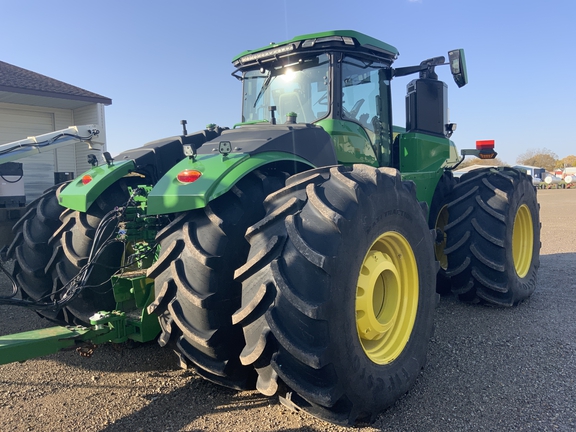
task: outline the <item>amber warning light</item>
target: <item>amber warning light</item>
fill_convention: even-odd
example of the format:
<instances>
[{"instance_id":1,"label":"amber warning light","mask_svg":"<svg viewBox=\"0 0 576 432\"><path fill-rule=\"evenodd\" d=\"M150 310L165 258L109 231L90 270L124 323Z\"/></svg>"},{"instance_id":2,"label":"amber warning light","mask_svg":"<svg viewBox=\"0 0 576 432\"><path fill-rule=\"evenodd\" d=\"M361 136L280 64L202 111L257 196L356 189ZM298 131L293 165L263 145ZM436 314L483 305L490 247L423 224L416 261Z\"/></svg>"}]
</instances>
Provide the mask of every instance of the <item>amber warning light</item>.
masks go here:
<instances>
[{"instance_id":1,"label":"amber warning light","mask_svg":"<svg viewBox=\"0 0 576 432\"><path fill-rule=\"evenodd\" d=\"M498 154L494 151L495 141L493 140L476 140L476 148L478 151L478 157L482 159L494 159Z\"/></svg>"}]
</instances>

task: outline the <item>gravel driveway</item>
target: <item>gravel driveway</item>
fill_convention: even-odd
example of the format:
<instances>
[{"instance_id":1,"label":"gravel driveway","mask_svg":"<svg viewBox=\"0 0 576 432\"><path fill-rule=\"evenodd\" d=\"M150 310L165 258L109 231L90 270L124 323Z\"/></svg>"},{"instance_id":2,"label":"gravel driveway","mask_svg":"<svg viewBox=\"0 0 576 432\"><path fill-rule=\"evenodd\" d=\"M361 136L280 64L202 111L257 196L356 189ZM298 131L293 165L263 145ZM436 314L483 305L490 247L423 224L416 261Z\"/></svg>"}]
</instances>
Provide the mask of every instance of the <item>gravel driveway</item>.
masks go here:
<instances>
[{"instance_id":1,"label":"gravel driveway","mask_svg":"<svg viewBox=\"0 0 576 432\"><path fill-rule=\"evenodd\" d=\"M235 431L444 431L485 430L574 431L576 425L576 190L543 190L538 192L541 205L542 237L541 264L538 287L531 298L516 308L503 309L462 304L452 296L442 297L437 309L435 335L431 342L427 366L412 391L379 416L373 425L350 428L334 426L286 409L274 398L266 398L255 392L237 392L218 387L201 379L192 371L179 370L171 352L150 344L131 349L123 345L107 345L99 347L91 358L84 358L73 352L64 352L24 363L0 366L0 430L5 431ZM18 308L0 307L0 335L39 328L50 325L32 313ZM6 283L2 279L1 292L7 293Z\"/></svg>"}]
</instances>

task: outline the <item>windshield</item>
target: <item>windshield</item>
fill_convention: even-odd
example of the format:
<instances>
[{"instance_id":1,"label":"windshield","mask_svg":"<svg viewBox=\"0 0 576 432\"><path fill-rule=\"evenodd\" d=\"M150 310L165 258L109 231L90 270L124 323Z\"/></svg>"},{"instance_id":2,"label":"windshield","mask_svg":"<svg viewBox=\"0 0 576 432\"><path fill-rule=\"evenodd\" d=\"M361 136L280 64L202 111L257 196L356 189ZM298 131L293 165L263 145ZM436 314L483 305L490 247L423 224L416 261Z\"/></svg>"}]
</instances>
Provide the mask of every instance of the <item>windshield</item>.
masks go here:
<instances>
[{"instance_id":1,"label":"windshield","mask_svg":"<svg viewBox=\"0 0 576 432\"><path fill-rule=\"evenodd\" d=\"M291 64L275 67L270 70L254 70L245 72L243 82L243 98L242 121L246 122L270 120L271 116L269 106L276 106L276 116L278 123L285 123L287 114L293 112L297 114L297 123L312 123L328 115L329 106L329 58L327 54L323 54L316 57L310 58Z\"/></svg>"}]
</instances>

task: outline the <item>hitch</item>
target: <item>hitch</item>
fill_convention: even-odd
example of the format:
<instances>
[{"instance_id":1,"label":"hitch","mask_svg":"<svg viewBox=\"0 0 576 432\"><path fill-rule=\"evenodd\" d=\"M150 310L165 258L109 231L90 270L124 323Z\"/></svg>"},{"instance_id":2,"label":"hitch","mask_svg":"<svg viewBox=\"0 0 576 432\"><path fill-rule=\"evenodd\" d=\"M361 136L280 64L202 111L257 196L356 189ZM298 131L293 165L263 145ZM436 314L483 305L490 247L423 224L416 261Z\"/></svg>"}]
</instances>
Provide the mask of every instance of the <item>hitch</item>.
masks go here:
<instances>
[{"instance_id":1,"label":"hitch","mask_svg":"<svg viewBox=\"0 0 576 432\"><path fill-rule=\"evenodd\" d=\"M64 350L77 348L89 341L96 343L102 343L113 337L110 333L114 330L114 326L101 325L92 327L76 326L60 326L8 335L0 336L0 364L6 364L14 362L22 362L29 359L40 357L58 352Z\"/></svg>"},{"instance_id":2,"label":"hitch","mask_svg":"<svg viewBox=\"0 0 576 432\"><path fill-rule=\"evenodd\" d=\"M155 339L160 332L160 326L156 316L147 314L146 307L150 302L153 295L151 280L147 279L142 272L134 272L123 277L115 277L115 294L118 307L132 310L128 314L123 311L101 311L90 317L90 326L60 326L8 335L0 336L0 365L15 362L21 362L70 349L79 349L81 356L86 351L82 348L90 344L96 345L109 342L116 343L123 343L130 339L139 342L147 342Z\"/></svg>"}]
</instances>

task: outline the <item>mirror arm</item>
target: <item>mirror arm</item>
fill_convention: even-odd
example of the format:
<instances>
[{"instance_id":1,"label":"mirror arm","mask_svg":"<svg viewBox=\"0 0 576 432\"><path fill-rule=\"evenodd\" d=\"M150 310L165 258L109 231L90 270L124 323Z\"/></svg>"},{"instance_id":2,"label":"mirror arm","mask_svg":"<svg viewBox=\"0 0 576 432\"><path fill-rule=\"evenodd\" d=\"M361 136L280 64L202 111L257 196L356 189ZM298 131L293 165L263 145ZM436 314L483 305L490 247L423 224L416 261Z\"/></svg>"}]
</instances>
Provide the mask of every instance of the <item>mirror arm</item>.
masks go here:
<instances>
[{"instance_id":1,"label":"mirror arm","mask_svg":"<svg viewBox=\"0 0 576 432\"><path fill-rule=\"evenodd\" d=\"M428 65L420 65L418 66L414 66L395 68L392 69L392 76L395 77L406 76L415 73L423 71L428 69Z\"/></svg>"}]
</instances>

